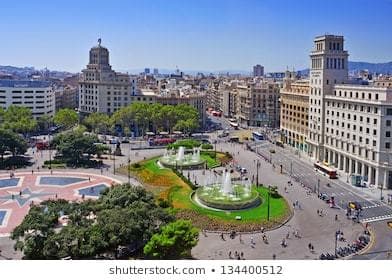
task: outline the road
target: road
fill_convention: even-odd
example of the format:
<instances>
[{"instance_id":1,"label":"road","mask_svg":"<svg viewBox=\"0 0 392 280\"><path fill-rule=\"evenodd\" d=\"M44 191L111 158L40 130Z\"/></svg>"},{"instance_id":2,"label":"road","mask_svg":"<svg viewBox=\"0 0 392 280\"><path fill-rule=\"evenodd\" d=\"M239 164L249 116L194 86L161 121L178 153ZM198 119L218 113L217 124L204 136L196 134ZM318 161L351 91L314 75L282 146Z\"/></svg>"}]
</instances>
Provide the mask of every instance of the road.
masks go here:
<instances>
[{"instance_id":1,"label":"road","mask_svg":"<svg viewBox=\"0 0 392 280\"><path fill-rule=\"evenodd\" d=\"M272 163L279 168L281 164L285 173L292 174L292 178L297 180L302 183L313 192L324 193L335 197L335 202L337 206L345 210L349 201L360 202L363 210L360 216L360 221L364 223L368 222L368 223L392 219L392 209L391 207L368 195L359 188L355 188L339 180L332 180L315 171L309 162L306 162L292 154L286 149L277 146L265 141L260 143L252 143L252 149L260 155L268 160L272 160ZM269 153L272 148L276 153Z\"/></svg>"},{"instance_id":2,"label":"road","mask_svg":"<svg viewBox=\"0 0 392 280\"><path fill-rule=\"evenodd\" d=\"M374 239L375 241L373 245L365 252L363 254L354 256L353 259L366 259L379 260L392 259L392 228L388 226L386 221L380 221L372 223L372 227L374 234Z\"/></svg>"}]
</instances>

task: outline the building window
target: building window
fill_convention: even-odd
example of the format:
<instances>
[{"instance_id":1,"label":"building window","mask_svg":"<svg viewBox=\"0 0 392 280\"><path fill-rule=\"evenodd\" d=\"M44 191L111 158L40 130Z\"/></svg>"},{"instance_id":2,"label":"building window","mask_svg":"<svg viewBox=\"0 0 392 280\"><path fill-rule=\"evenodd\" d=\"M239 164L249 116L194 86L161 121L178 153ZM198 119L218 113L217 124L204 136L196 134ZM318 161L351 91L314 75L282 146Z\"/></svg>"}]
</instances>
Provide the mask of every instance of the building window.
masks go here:
<instances>
[{"instance_id":1,"label":"building window","mask_svg":"<svg viewBox=\"0 0 392 280\"><path fill-rule=\"evenodd\" d=\"M392 108L387 108L386 111L386 115L392 115Z\"/></svg>"},{"instance_id":2,"label":"building window","mask_svg":"<svg viewBox=\"0 0 392 280\"><path fill-rule=\"evenodd\" d=\"M386 126L391 126L391 120L386 120Z\"/></svg>"},{"instance_id":3,"label":"building window","mask_svg":"<svg viewBox=\"0 0 392 280\"><path fill-rule=\"evenodd\" d=\"M385 148L388 149L390 149L390 142L386 142L385 144Z\"/></svg>"},{"instance_id":4,"label":"building window","mask_svg":"<svg viewBox=\"0 0 392 280\"><path fill-rule=\"evenodd\" d=\"M385 137L390 137L391 133L390 131L386 131Z\"/></svg>"},{"instance_id":5,"label":"building window","mask_svg":"<svg viewBox=\"0 0 392 280\"><path fill-rule=\"evenodd\" d=\"M376 140L373 140L373 147L376 147Z\"/></svg>"}]
</instances>

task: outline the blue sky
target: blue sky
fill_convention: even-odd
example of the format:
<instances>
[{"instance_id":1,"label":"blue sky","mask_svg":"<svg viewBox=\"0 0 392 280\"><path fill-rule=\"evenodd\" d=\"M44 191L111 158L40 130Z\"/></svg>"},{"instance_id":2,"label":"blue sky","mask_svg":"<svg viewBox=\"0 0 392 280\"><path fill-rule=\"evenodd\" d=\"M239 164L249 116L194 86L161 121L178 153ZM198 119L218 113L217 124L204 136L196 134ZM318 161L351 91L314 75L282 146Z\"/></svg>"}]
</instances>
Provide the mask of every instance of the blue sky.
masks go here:
<instances>
[{"instance_id":1,"label":"blue sky","mask_svg":"<svg viewBox=\"0 0 392 280\"><path fill-rule=\"evenodd\" d=\"M110 62L115 70L124 70L148 67L167 68L173 69L177 64L180 69L197 70L250 70L253 64L263 64L267 71L279 71L289 67L299 69L308 67L309 60L308 56L314 36L326 33L344 35L351 61L385 62L392 61L392 16L392 0L328 0L323 1L299 0L295 1L275 0L151 0L147 1L131 0L110 0L24 1L1 1L0 26L1 33L0 50L0 65L33 66L77 72L87 65L89 48L96 44L97 38L102 37L102 44L110 49Z\"/></svg>"}]
</instances>

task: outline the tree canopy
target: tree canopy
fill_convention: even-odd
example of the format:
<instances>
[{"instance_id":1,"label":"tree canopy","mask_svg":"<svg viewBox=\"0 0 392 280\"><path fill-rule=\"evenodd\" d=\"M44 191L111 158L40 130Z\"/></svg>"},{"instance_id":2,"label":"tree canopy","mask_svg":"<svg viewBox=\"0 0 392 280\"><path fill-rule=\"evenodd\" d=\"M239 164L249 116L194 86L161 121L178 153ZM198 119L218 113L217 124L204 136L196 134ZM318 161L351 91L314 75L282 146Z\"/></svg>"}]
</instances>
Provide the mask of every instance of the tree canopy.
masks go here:
<instances>
[{"instance_id":1,"label":"tree canopy","mask_svg":"<svg viewBox=\"0 0 392 280\"><path fill-rule=\"evenodd\" d=\"M115 112L112 116L113 123L121 125L123 128L127 127L127 128L136 126L141 133L142 134L151 129L156 132L161 131L166 131L181 130L185 132L191 132L198 128L198 120L199 118L197 110L193 107L187 104L173 105L164 105L156 103L154 104L140 103L136 102Z\"/></svg>"},{"instance_id":2,"label":"tree canopy","mask_svg":"<svg viewBox=\"0 0 392 280\"><path fill-rule=\"evenodd\" d=\"M57 112L56 113L53 119L54 123L57 125L59 125L67 129L71 128L72 127L78 123L79 118L77 112L74 110L66 108L67 109L61 109Z\"/></svg>"},{"instance_id":3,"label":"tree canopy","mask_svg":"<svg viewBox=\"0 0 392 280\"><path fill-rule=\"evenodd\" d=\"M106 114L102 113L94 112L84 119L84 124L88 127L95 133L106 133L111 125L111 121L110 117Z\"/></svg>"},{"instance_id":4,"label":"tree canopy","mask_svg":"<svg viewBox=\"0 0 392 280\"><path fill-rule=\"evenodd\" d=\"M17 241L15 246L17 250L22 250L26 259L60 259L68 256L73 259L94 258L103 254L116 255L117 249L121 246L135 250L142 248L152 235L159 231L159 226L172 221L173 217L166 213L163 209L156 205L152 194L142 188L124 184L115 186L105 191L98 200L87 200L79 203L62 200L50 201L45 201L39 205L33 206L20 225L16 227L12 233L11 238ZM62 215L67 215L69 219L68 226L59 227L58 219Z\"/></svg>"},{"instance_id":5,"label":"tree canopy","mask_svg":"<svg viewBox=\"0 0 392 280\"><path fill-rule=\"evenodd\" d=\"M2 129L0 127L0 151L1 159L3 162L3 158L6 151L10 152L15 156L19 154L23 154L26 152L27 148L27 144L25 140L18 134L10 130Z\"/></svg>"},{"instance_id":6,"label":"tree canopy","mask_svg":"<svg viewBox=\"0 0 392 280\"><path fill-rule=\"evenodd\" d=\"M90 159L91 155L97 154L100 155L107 147L104 145L97 145L98 141L97 136L93 135L88 135L84 134L81 130L76 129L76 130L64 132L55 136L52 143L55 147L59 155L68 163L77 165L81 163L87 154L87 160Z\"/></svg>"},{"instance_id":7,"label":"tree canopy","mask_svg":"<svg viewBox=\"0 0 392 280\"><path fill-rule=\"evenodd\" d=\"M5 110L0 110L0 120L1 118L0 127L2 128L9 129L16 133L20 133L24 134L33 131L37 127L37 123L33 118L31 110L25 107L16 106L12 105Z\"/></svg>"},{"instance_id":8,"label":"tree canopy","mask_svg":"<svg viewBox=\"0 0 392 280\"><path fill-rule=\"evenodd\" d=\"M197 228L193 227L190 221L183 220L179 220L162 227L161 232L154 234L148 243L144 246L144 252L147 257L157 259L174 259L185 258L190 256L190 250L197 244L199 232Z\"/></svg>"}]
</instances>

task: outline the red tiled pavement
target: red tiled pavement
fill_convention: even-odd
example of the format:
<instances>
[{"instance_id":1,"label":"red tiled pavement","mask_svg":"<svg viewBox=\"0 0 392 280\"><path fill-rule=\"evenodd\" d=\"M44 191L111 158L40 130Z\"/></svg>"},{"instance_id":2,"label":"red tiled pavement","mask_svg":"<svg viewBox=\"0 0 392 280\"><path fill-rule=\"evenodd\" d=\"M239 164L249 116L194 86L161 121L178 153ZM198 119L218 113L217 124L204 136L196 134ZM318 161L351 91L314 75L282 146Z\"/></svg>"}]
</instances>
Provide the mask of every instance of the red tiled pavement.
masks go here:
<instances>
[{"instance_id":1,"label":"red tiled pavement","mask_svg":"<svg viewBox=\"0 0 392 280\"><path fill-rule=\"evenodd\" d=\"M20 178L18 186L12 187L0 187L0 211L6 211L8 212L0 227L0 236L9 234L16 226L20 224L30 208L30 203L39 203L44 200L58 198L77 201L83 199L77 192L78 189L103 184L110 186L114 183L118 182L114 179L100 175L74 172L60 172L56 171L52 175L48 172L22 173L15 173L15 178ZM74 177L87 179L88 180L64 186L44 185L38 185L40 176L51 177ZM19 192L27 189L31 190L31 195L26 193L19 197ZM27 200L24 204L20 205L18 202L18 198ZM9 175L0 175L0 180L9 178ZM4 199L4 197L13 195L14 193L14 199Z\"/></svg>"}]
</instances>

